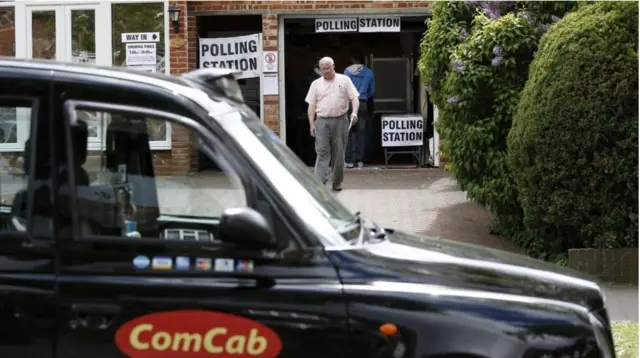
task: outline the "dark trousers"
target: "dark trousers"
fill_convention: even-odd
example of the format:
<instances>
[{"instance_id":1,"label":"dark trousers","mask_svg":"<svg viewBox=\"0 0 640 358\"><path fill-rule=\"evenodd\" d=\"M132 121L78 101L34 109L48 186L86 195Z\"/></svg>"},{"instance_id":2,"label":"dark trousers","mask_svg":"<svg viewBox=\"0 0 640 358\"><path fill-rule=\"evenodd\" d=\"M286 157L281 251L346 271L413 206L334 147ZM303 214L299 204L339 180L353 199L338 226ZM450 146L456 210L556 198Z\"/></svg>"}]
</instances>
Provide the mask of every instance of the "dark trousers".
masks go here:
<instances>
[{"instance_id":1,"label":"dark trousers","mask_svg":"<svg viewBox=\"0 0 640 358\"><path fill-rule=\"evenodd\" d=\"M358 121L352 128L348 135L348 141L345 156L345 162L350 163L364 162L369 139L367 128L370 124L371 120L371 116L367 106L367 102L361 99L360 101L358 112ZM351 108L348 113L351 114Z\"/></svg>"}]
</instances>

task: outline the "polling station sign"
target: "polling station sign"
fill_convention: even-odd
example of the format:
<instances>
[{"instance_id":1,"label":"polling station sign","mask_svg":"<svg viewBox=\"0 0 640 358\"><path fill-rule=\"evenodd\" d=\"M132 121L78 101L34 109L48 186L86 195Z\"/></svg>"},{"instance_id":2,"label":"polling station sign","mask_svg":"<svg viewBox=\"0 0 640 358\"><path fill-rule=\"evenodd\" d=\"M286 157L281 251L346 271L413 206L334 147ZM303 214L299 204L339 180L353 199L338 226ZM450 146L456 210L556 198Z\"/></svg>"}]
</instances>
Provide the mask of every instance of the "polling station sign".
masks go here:
<instances>
[{"instance_id":1,"label":"polling station sign","mask_svg":"<svg viewBox=\"0 0 640 358\"><path fill-rule=\"evenodd\" d=\"M382 138L382 147L423 146L424 128L424 120L422 116L416 115L407 115L399 116L384 116L381 118Z\"/></svg>"},{"instance_id":2,"label":"polling station sign","mask_svg":"<svg viewBox=\"0 0 640 358\"><path fill-rule=\"evenodd\" d=\"M260 77L262 72L262 44L260 34L253 34L243 36L219 38L199 38L199 60L200 68L222 68L233 69L241 72L238 78L247 78Z\"/></svg>"},{"instance_id":3,"label":"polling station sign","mask_svg":"<svg viewBox=\"0 0 640 358\"><path fill-rule=\"evenodd\" d=\"M400 17L394 16L366 16L362 17L332 18L315 18L315 32L318 33L353 32L370 33L385 32L400 32L401 25L401 21Z\"/></svg>"}]
</instances>

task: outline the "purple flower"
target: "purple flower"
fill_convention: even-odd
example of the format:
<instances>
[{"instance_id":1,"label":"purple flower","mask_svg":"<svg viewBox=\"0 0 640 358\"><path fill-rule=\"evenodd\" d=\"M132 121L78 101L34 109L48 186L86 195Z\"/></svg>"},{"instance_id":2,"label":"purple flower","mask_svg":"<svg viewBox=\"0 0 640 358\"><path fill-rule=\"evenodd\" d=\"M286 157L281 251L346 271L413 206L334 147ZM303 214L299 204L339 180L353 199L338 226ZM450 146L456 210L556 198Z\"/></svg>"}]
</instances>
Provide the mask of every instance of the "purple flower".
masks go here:
<instances>
[{"instance_id":1,"label":"purple flower","mask_svg":"<svg viewBox=\"0 0 640 358\"><path fill-rule=\"evenodd\" d=\"M551 18L552 22L555 23L561 20L558 16L552 15Z\"/></svg>"},{"instance_id":2,"label":"purple flower","mask_svg":"<svg viewBox=\"0 0 640 358\"><path fill-rule=\"evenodd\" d=\"M447 99L447 103L455 104L456 103L460 102L460 98L457 96L452 96L454 97L450 97Z\"/></svg>"},{"instance_id":3,"label":"purple flower","mask_svg":"<svg viewBox=\"0 0 640 358\"><path fill-rule=\"evenodd\" d=\"M465 28L462 28L459 33L459 38L462 40L466 38L468 34Z\"/></svg>"},{"instance_id":4,"label":"purple flower","mask_svg":"<svg viewBox=\"0 0 640 358\"><path fill-rule=\"evenodd\" d=\"M477 7L477 6L481 6L482 5L482 1L468 1L469 5Z\"/></svg>"},{"instance_id":5,"label":"purple flower","mask_svg":"<svg viewBox=\"0 0 640 358\"><path fill-rule=\"evenodd\" d=\"M499 46L494 46L492 50L493 54L496 56L502 56L503 54L503 48Z\"/></svg>"},{"instance_id":6,"label":"purple flower","mask_svg":"<svg viewBox=\"0 0 640 358\"><path fill-rule=\"evenodd\" d=\"M484 14L488 17L493 20L499 18L500 16L500 12L498 9L494 9L486 7L484 7L483 10Z\"/></svg>"},{"instance_id":7,"label":"purple flower","mask_svg":"<svg viewBox=\"0 0 640 358\"><path fill-rule=\"evenodd\" d=\"M543 31L547 31L549 29L550 25L548 24L547 24L542 23L538 24L538 27Z\"/></svg>"},{"instance_id":8,"label":"purple flower","mask_svg":"<svg viewBox=\"0 0 640 358\"><path fill-rule=\"evenodd\" d=\"M494 67L496 67L502 64L504 59L500 56L496 56L498 57L493 58L491 62L491 65Z\"/></svg>"},{"instance_id":9,"label":"purple flower","mask_svg":"<svg viewBox=\"0 0 640 358\"><path fill-rule=\"evenodd\" d=\"M458 73L463 72L465 67L463 62L460 60L458 59L454 61L454 71Z\"/></svg>"}]
</instances>

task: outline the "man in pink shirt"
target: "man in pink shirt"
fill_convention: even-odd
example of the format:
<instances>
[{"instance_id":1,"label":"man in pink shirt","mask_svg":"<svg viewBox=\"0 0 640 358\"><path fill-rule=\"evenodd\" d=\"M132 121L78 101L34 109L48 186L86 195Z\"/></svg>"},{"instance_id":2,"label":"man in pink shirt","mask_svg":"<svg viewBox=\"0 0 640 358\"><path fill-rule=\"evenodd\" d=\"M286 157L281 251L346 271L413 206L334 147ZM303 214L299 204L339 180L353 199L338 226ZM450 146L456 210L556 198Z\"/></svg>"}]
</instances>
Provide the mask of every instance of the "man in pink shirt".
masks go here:
<instances>
[{"instance_id":1,"label":"man in pink shirt","mask_svg":"<svg viewBox=\"0 0 640 358\"><path fill-rule=\"evenodd\" d=\"M356 123L359 104L359 95L357 90L350 79L346 76L335 72L335 63L330 57L324 57L318 63L323 76L312 82L305 100L309 104L308 115L311 136L315 137L315 148L317 156L314 171L314 175L320 183L326 184L326 178L330 162L332 169L332 188L336 191L343 190L341 185L344 175L344 166L345 146L347 141L349 126ZM349 102L353 108L351 119L346 118L349 108Z\"/></svg>"}]
</instances>

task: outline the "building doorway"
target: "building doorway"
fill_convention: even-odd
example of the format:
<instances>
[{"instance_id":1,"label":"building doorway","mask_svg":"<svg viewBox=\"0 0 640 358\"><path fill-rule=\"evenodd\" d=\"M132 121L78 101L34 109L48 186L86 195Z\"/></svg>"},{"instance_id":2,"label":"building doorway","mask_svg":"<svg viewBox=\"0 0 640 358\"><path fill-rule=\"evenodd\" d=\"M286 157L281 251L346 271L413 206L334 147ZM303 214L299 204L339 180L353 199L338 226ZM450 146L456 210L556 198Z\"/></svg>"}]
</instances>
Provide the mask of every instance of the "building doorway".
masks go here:
<instances>
[{"instance_id":1,"label":"building doorway","mask_svg":"<svg viewBox=\"0 0 640 358\"><path fill-rule=\"evenodd\" d=\"M419 58L419 42L426 28L424 24L425 16L402 17L402 29L398 32L378 32L374 33L354 32L322 33L315 32L315 18L284 18L284 45L285 95L280 98L284 100L287 140L287 145L308 165L313 165L316 157L313 137L309 136L309 126L307 116L307 105L304 100L311 82L321 75L314 70L314 66L321 57L328 56L334 59L336 72L343 73L349 62L352 51L365 56L365 64L373 70L376 81L376 93L374 97L373 117L367 128L368 146L365 156L365 164L384 165L384 151L381 145L381 117L390 114L410 114L421 113L423 96L419 94L423 87L417 69L417 62ZM415 163L414 157L410 155L394 155L394 164L404 164Z\"/></svg>"}]
</instances>

